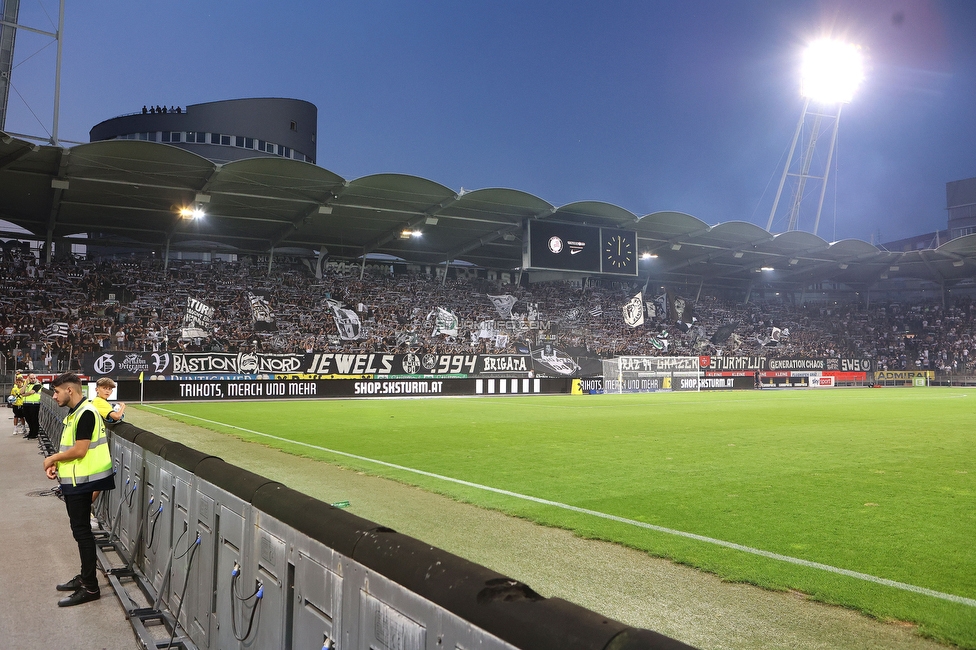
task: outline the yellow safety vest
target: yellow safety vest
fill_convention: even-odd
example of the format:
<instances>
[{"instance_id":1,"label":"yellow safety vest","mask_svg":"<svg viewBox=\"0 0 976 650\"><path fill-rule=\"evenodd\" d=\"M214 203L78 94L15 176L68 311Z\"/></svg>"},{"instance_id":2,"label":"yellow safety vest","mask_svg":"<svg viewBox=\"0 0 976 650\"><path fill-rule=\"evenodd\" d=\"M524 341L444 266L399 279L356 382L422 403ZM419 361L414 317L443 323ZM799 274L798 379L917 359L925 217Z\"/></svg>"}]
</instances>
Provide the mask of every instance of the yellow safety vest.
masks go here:
<instances>
[{"instance_id":1,"label":"yellow safety vest","mask_svg":"<svg viewBox=\"0 0 976 650\"><path fill-rule=\"evenodd\" d=\"M35 394L24 396L24 403L35 403L39 404L41 399L40 384L31 384L29 390L36 390Z\"/></svg>"},{"instance_id":2,"label":"yellow safety vest","mask_svg":"<svg viewBox=\"0 0 976 650\"><path fill-rule=\"evenodd\" d=\"M64 452L74 446L78 420L83 412L90 412L94 415L95 427L87 453L83 458L56 463L60 483L75 486L108 477L114 473L108 439L104 422L90 400L84 400L76 409L65 417L60 446L60 451Z\"/></svg>"}]
</instances>

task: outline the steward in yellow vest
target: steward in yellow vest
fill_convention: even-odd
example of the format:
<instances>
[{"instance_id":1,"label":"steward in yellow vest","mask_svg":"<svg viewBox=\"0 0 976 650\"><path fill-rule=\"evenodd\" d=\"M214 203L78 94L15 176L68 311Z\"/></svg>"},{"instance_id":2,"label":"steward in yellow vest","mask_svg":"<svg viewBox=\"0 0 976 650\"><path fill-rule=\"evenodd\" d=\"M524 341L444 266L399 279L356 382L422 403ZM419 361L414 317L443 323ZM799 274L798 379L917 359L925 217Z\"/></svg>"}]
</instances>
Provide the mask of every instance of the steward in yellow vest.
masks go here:
<instances>
[{"instance_id":1,"label":"steward in yellow vest","mask_svg":"<svg viewBox=\"0 0 976 650\"><path fill-rule=\"evenodd\" d=\"M110 449L104 422L90 401L83 397L80 377L73 374L63 374L51 383L57 405L69 408L64 424L59 451L44 459L44 471L49 478L59 480L73 536L78 545L81 562L81 573L65 583L57 585L58 591L73 591L71 595L61 599L57 604L62 607L72 606L98 599L100 595L96 570L96 546L90 523L93 492L114 489L115 480Z\"/></svg>"},{"instance_id":2,"label":"steward in yellow vest","mask_svg":"<svg viewBox=\"0 0 976 650\"><path fill-rule=\"evenodd\" d=\"M36 375L30 374L27 378L24 386L21 391L24 401L23 406L24 414L28 427L28 431L27 438L37 438L39 433L39 414L42 386L37 380Z\"/></svg>"}]
</instances>

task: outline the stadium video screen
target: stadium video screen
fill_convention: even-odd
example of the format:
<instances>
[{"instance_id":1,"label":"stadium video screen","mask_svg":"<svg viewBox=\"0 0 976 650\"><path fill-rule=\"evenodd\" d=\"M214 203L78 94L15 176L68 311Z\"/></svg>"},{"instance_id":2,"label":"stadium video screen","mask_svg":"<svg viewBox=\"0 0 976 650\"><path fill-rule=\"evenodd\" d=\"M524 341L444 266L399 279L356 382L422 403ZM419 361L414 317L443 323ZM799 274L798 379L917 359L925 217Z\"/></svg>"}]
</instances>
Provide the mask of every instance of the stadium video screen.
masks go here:
<instances>
[{"instance_id":1,"label":"stadium video screen","mask_svg":"<svg viewBox=\"0 0 976 650\"><path fill-rule=\"evenodd\" d=\"M527 220L524 234L523 267L527 269L548 270L558 270L625 275L637 275L637 240L635 232L593 226L538 220Z\"/></svg>"}]
</instances>

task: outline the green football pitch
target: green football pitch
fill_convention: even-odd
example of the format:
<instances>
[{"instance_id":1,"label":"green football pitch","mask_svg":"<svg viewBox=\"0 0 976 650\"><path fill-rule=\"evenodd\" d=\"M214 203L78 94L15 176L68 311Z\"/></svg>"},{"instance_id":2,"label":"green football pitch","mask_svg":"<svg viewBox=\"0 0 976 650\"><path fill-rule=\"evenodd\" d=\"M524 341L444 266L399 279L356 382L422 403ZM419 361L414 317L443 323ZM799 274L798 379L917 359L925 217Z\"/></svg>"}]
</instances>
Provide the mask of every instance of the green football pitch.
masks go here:
<instances>
[{"instance_id":1,"label":"green football pitch","mask_svg":"<svg viewBox=\"0 0 976 650\"><path fill-rule=\"evenodd\" d=\"M923 634L976 649L976 389L908 389L676 393L630 395L261 402L178 403L147 406L153 412L295 453L405 482L462 500L576 532L582 536L614 541L709 571L725 578L779 590L792 589L881 618L915 622Z\"/></svg>"}]
</instances>

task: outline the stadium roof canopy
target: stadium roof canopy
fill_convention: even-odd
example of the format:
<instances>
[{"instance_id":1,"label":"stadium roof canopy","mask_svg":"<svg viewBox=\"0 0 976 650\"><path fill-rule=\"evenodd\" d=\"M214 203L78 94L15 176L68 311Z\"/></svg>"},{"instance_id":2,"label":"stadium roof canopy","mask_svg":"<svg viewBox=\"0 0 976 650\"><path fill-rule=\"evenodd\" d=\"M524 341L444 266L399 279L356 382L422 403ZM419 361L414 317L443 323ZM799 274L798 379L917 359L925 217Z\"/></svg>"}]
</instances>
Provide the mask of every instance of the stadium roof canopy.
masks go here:
<instances>
[{"instance_id":1,"label":"stadium roof canopy","mask_svg":"<svg viewBox=\"0 0 976 650\"><path fill-rule=\"evenodd\" d=\"M522 265L522 221L534 218L636 230L639 252L657 256L641 262L640 274L660 283L700 281L709 286L743 287L755 281L798 288L829 280L866 289L887 278L918 278L946 285L976 278L976 234L954 239L935 249L889 252L857 239L830 243L809 233L795 231L774 235L746 221L709 225L691 215L662 211L641 217L610 203L587 201L557 207L529 193L510 189L485 189L459 193L432 181L410 175L376 174L349 181L316 165L282 158L253 158L220 165L171 145L130 140L103 141L66 148L36 145L0 132L0 218L30 231L39 240L55 240L69 236L88 236L90 244L222 252L261 253L327 248L331 257L353 259L373 252L427 265L459 260L490 268L515 269ZM201 219L183 219L180 209L201 206L207 215Z\"/></svg>"}]
</instances>

